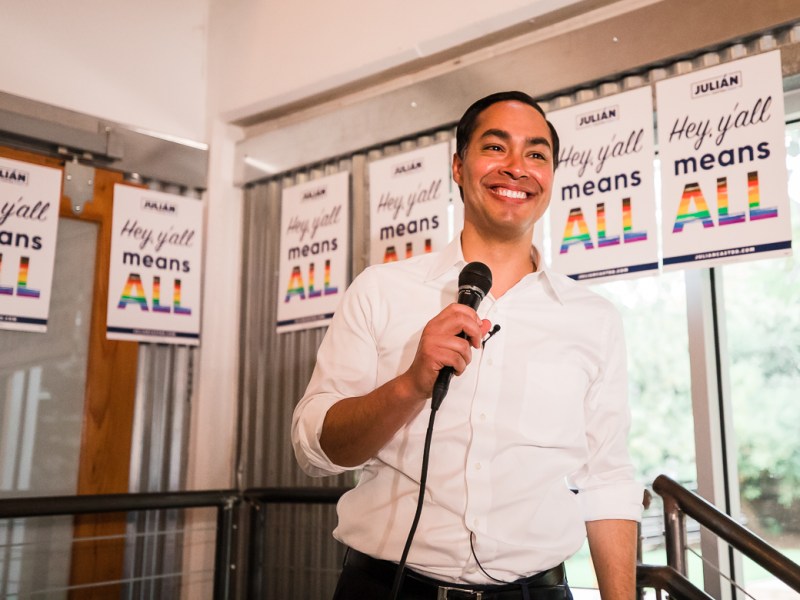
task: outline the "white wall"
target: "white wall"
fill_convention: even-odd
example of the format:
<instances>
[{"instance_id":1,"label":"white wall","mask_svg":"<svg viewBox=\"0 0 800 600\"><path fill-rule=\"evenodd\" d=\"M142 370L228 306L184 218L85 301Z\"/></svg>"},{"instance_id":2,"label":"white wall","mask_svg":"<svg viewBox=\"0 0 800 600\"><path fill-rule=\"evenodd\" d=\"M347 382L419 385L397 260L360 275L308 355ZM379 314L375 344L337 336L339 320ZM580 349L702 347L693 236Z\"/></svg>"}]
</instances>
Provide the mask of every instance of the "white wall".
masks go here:
<instances>
[{"instance_id":1,"label":"white wall","mask_svg":"<svg viewBox=\"0 0 800 600\"><path fill-rule=\"evenodd\" d=\"M198 141L206 141L206 49L208 0L81 0L77 2L50 2L43 0L10 0L3 3L0 72L0 90L5 92L120 123Z\"/></svg>"},{"instance_id":2,"label":"white wall","mask_svg":"<svg viewBox=\"0 0 800 600\"><path fill-rule=\"evenodd\" d=\"M210 0L210 79L212 83L209 98L215 112L230 120L246 117L361 78L534 18L580 0L505 0L498 2L483 0L406 0L402 2L367 0L297 0L290 2L255 0Z\"/></svg>"},{"instance_id":3,"label":"white wall","mask_svg":"<svg viewBox=\"0 0 800 600\"><path fill-rule=\"evenodd\" d=\"M221 115L223 121L247 116L325 90L531 19L580 0L434 0L410 0L390 3L371 0L297 0L289 3L270 0L86 0L70 3L12 0L3 3L0 73L0 91L140 128L198 141L209 142L209 120Z\"/></svg>"}]
</instances>

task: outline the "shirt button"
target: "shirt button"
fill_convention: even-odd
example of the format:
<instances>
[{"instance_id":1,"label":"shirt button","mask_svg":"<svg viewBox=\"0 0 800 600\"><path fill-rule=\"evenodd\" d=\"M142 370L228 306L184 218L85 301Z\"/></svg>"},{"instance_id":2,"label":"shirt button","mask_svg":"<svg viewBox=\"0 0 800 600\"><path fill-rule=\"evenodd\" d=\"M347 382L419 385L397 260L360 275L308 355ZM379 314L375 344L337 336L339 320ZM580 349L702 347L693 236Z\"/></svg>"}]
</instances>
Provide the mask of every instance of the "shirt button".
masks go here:
<instances>
[{"instance_id":1,"label":"shirt button","mask_svg":"<svg viewBox=\"0 0 800 600\"><path fill-rule=\"evenodd\" d=\"M481 463L479 462L475 464L475 469L477 470L481 470Z\"/></svg>"},{"instance_id":2,"label":"shirt button","mask_svg":"<svg viewBox=\"0 0 800 600\"><path fill-rule=\"evenodd\" d=\"M491 358L487 360L487 365L489 366L493 366L493 358L492 360Z\"/></svg>"},{"instance_id":3,"label":"shirt button","mask_svg":"<svg viewBox=\"0 0 800 600\"><path fill-rule=\"evenodd\" d=\"M486 416L485 413L481 413L479 416L479 418L481 421L485 421L486 420Z\"/></svg>"}]
</instances>

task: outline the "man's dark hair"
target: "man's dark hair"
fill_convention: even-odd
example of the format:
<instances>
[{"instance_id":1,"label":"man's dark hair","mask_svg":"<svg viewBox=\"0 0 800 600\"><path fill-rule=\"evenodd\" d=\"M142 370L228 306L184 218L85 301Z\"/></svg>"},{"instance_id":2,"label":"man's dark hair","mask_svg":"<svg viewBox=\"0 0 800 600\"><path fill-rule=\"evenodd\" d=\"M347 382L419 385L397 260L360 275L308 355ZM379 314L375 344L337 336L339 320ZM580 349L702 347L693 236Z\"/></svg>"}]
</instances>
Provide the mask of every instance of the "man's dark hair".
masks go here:
<instances>
[{"instance_id":1,"label":"man's dark hair","mask_svg":"<svg viewBox=\"0 0 800 600\"><path fill-rule=\"evenodd\" d=\"M463 161L465 152L475 128L478 117L484 110L497 103L507 101L517 101L531 106L544 117L551 134L554 169L558 167L559 149L559 137L554 127L546 118L545 113L539 104L528 94L518 91L506 91L492 94L476 101L466 110L457 126L456 140L457 144L456 149L458 155Z\"/></svg>"}]
</instances>

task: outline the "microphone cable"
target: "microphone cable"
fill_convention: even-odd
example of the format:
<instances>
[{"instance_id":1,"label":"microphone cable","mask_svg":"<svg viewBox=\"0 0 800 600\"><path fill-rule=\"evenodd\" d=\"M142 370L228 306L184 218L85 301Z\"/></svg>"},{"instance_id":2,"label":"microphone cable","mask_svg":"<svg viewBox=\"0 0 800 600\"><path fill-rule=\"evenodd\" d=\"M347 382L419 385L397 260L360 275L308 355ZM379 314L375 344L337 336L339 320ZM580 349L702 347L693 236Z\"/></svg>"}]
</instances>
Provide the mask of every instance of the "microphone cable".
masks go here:
<instances>
[{"instance_id":1,"label":"microphone cable","mask_svg":"<svg viewBox=\"0 0 800 600\"><path fill-rule=\"evenodd\" d=\"M435 419L441 399L437 403L433 398L431 412L428 424L423 449L423 455L420 478L420 487L415 514L406 541L402 555L397 567L390 598L394 600L398 600L408 554L415 534L422 511L427 479L430 450ZM481 344L484 348L489 339L501 329L499 323L495 325ZM483 572L489 577L493 579L483 568L474 552L474 547L472 551L476 561ZM470 544L472 549L472 538Z\"/></svg>"},{"instance_id":2,"label":"microphone cable","mask_svg":"<svg viewBox=\"0 0 800 600\"><path fill-rule=\"evenodd\" d=\"M407 537L404 549L396 570L390 598L393 600L397 600L401 589L403 576L408 555L419 521L422 511L427 478L433 427L438 408L432 406L424 443L422 464L420 477L419 490L415 515Z\"/></svg>"},{"instance_id":3,"label":"microphone cable","mask_svg":"<svg viewBox=\"0 0 800 600\"><path fill-rule=\"evenodd\" d=\"M454 371L453 367L443 367L440 371L432 390L431 411L424 444L418 496L416 509L413 521L407 537L401 559L397 566L391 594L391 600L398 600L408 554L420 519L423 506L427 479L433 428L436 414L448 390ZM469 306L475 311L484 297L490 291L492 284L492 275L489 267L480 262L471 262L464 267L459 275L458 282L458 303ZM499 325L488 336L487 340L499 330ZM466 334L462 331L458 336L466 338Z\"/></svg>"}]
</instances>

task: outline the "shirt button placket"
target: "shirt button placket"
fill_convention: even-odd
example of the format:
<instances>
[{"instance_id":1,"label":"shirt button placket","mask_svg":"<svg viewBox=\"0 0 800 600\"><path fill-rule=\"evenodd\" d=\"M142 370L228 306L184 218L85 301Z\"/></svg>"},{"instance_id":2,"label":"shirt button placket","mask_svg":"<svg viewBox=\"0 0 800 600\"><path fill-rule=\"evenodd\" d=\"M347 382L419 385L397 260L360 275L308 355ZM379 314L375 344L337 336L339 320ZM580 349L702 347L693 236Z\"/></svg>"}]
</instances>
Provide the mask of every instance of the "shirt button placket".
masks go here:
<instances>
[{"instance_id":1,"label":"shirt button placket","mask_svg":"<svg viewBox=\"0 0 800 600\"><path fill-rule=\"evenodd\" d=\"M467 458L467 510L465 516L465 523L469 529L477 532L486 527L484 515L491 513L492 502L491 453L495 445L494 415L498 392L501 384L501 372L497 365L501 364L502 346L497 340L490 338L481 351L481 355L477 365L479 370L475 392L472 404L472 415L471 420L473 435ZM484 317L495 325L502 317L494 304L490 306Z\"/></svg>"}]
</instances>

